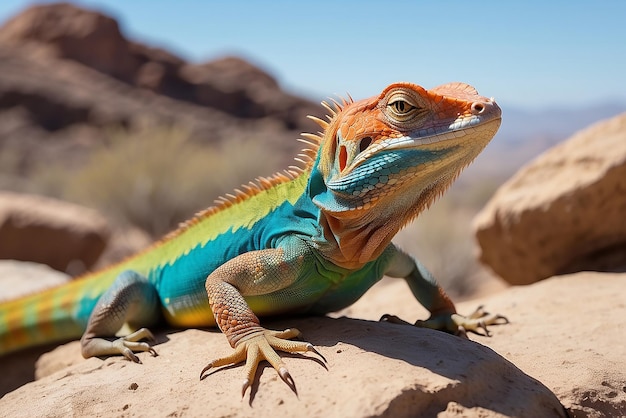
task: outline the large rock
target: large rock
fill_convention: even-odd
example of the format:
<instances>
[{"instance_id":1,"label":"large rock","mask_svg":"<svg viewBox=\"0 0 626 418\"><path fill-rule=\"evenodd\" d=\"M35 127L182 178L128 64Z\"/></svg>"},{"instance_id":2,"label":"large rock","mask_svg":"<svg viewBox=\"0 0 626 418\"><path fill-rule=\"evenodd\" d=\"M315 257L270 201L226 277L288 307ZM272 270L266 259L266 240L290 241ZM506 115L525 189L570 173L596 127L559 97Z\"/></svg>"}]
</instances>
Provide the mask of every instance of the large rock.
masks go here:
<instances>
[{"instance_id":1,"label":"large rock","mask_svg":"<svg viewBox=\"0 0 626 418\"><path fill-rule=\"evenodd\" d=\"M66 4L48 4L28 9L7 22L0 30L0 164L3 169L0 178L0 188L23 191L29 179L42 168L54 169L60 160L67 170L85 165L93 151L112 141L120 130L138 135L147 130L157 135L173 128L195 142L207 147L244 140L258 141L281 156L254 175L268 175L289 165L303 146L296 139L302 131L316 132L319 127L306 118L305 114L324 115L322 107L309 101L285 93L271 76L251 64L236 58L224 58L203 64L190 64L167 52L129 41L120 32L116 23L109 17ZM100 50L104 48L118 58L100 66Z\"/></svg>"},{"instance_id":2,"label":"large rock","mask_svg":"<svg viewBox=\"0 0 626 418\"><path fill-rule=\"evenodd\" d=\"M492 329L494 335L490 338L479 337L475 339L503 356L529 375L535 378L552 390L573 417L584 417L589 418L626 416L626 302L624 290L626 286L626 274L586 272L556 277L527 286L514 287L507 291L475 301L459 304L460 312L469 312L478 304L484 305L491 311L506 315L512 323Z\"/></svg>"},{"instance_id":3,"label":"large rock","mask_svg":"<svg viewBox=\"0 0 626 418\"><path fill-rule=\"evenodd\" d=\"M552 278L527 286L516 286L493 295L457 304L459 313L469 314L478 306L484 305L486 310L507 316L511 324L490 328L493 337L470 335L473 340L492 349L553 391L572 416L590 418L626 416L626 345L624 341L626 326L626 305L624 297L626 274L584 272ZM393 313L408 321L427 318L427 312L413 297L402 280L387 279L377 285L343 313L354 317L375 319L386 313Z\"/></svg>"},{"instance_id":4,"label":"large rock","mask_svg":"<svg viewBox=\"0 0 626 418\"><path fill-rule=\"evenodd\" d=\"M242 367L228 368L210 374L203 380L199 379L200 371L211 358L229 353L231 349L221 333L192 330L159 335L158 357L140 354L143 364L133 364L121 358L81 360L78 341L64 346L41 358L38 375L46 374L46 368L51 374L6 395L0 401L0 412L7 416L57 415L72 414L84 416L127 416L131 415L154 416L252 416L259 417L292 416L408 417L413 416L473 416L492 417L515 416L565 416L562 406L549 390L491 350L476 343L436 331L351 319L310 318L269 323L274 328L298 326L309 340L315 342L328 361L327 366L316 360L299 356L284 359L296 383L297 394L293 393L271 367L263 366L257 374L258 381L241 401Z\"/></svg>"},{"instance_id":5,"label":"large rock","mask_svg":"<svg viewBox=\"0 0 626 418\"><path fill-rule=\"evenodd\" d=\"M77 7L68 3L59 3L33 6L6 22L0 30L0 41L11 42L19 42L28 41L46 44L58 57L71 59L82 63L97 70L111 75L122 80L130 82L134 80L134 75L141 63L132 53L129 42L123 37L116 21L112 18L99 13L91 12Z\"/></svg>"},{"instance_id":6,"label":"large rock","mask_svg":"<svg viewBox=\"0 0 626 418\"><path fill-rule=\"evenodd\" d=\"M514 284L532 283L557 274L586 270L613 271L626 271L626 113L592 126L546 152L523 168L500 188L475 221L476 236L481 248L481 260L508 282Z\"/></svg>"},{"instance_id":7,"label":"large rock","mask_svg":"<svg viewBox=\"0 0 626 418\"><path fill-rule=\"evenodd\" d=\"M626 285L626 274L578 273L539 282L531 286L515 287L491 296L459 304L459 312L469 313L482 303L490 311L506 315L511 324L491 328L493 337L470 335L475 343L432 331L375 322L383 313L393 313L410 320L427 317L427 313L408 291L404 280L384 280L348 309L340 313L364 319L296 318L263 324L276 329L295 326L302 330L306 339L316 345L328 360L327 371L316 361L287 355L284 360L296 381L298 392L297 398L267 365L256 375L260 380L244 403L238 400L242 376L240 367L228 368L199 381L199 371L211 358L232 352L221 333L194 330L158 334L157 358L140 353L143 365L132 364L118 358L82 360L78 341L62 347L39 359L37 373L41 380L24 386L0 400L0 413L22 416L38 411L66 413L66 407L80 415L112 414L163 415L185 412L191 415L202 415L210 404L212 416L242 415L371 416L447 416L560 416L560 407L537 381L549 388L573 417L609 417L626 415L626 346L623 340L626 318L623 290ZM11 358L0 358L1 370L18 361ZM166 397L174 401L166 405L158 400Z\"/></svg>"},{"instance_id":8,"label":"large rock","mask_svg":"<svg viewBox=\"0 0 626 418\"><path fill-rule=\"evenodd\" d=\"M105 248L109 235L108 223L98 212L81 206L45 197L7 192L0 192L0 258L35 262L46 264L57 270L77 274L93 266Z\"/></svg>"},{"instance_id":9,"label":"large rock","mask_svg":"<svg viewBox=\"0 0 626 418\"><path fill-rule=\"evenodd\" d=\"M49 288L67 283L72 279L69 275L60 272L42 264L12 260L0 260L0 302L14 299Z\"/></svg>"}]
</instances>

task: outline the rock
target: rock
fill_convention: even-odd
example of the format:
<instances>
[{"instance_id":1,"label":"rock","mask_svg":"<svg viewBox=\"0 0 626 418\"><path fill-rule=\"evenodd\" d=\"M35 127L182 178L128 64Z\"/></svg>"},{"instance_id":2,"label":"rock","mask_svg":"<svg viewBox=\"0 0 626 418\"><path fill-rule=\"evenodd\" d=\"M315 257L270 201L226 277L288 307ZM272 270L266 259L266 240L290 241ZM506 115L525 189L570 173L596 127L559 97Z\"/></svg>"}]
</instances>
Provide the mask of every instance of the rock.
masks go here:
<instances>
[{"instance_id":1,"label":"rock","mask_svg":"<svg viewBox=\"0 0 626 418\"><path fill-rule=\"evenodd\" d=\"M286 129L313 131L318 127L303 117L308 114L318 115L322 112L319 106L309 101L283 92L276 81L268 74L242 59L231 57L200 65L189 64L179 57L162 49L153 48L128 40L123 34L116 20L99 12L84 9L68 3L57 3L32 6L8 21L0 29L0 42L22 48L28 44L44 50L54 57L71 60L131 85L179 100L218 109L236 117L255 118L270 117L282 121ZM58 59L54 65L63 65Z\"/></svg>"},{"instance_id":2,"label":"rock","mask_svg":"<svg viewBox=\"0 0 626 418\"><path fill-rule=\"evenodd\" d=\"M134 80L134 74L141 64L133 55L128 41L123 37L116 21L112 18L99 13L88 11L67 3L57 3L55 4L37 5L29 8L5 23L0 30L0 41L11 42L21 42L28 41L46 44L58 57L74 60L107 74L128 82Z\"/></svg>"},{"instance_id":3,"label":"rock","mask_svg":"<svg viewBox=\"0 0 626 418\"><path fill-rule=\"evenodd\" d=\"M500 188L475 221L476 236L481 248L481 260L508 282L514 284L528 284L559 274L585 270L608 271L626 271L626 113L592 126L546 152L524 167Z\"/></svg>"},{"instance_id":4,"label":"rock","mask_svg":"<svg viewBox=\"0 0 626 418\"><path fill-rule=\"evenodd\" d=\"M485 305L489 311L501 313L509 318L512 324L491 329L494 334L492 338L476 337L477 341L489 347L553 391L572 417L611 417L626 416L626 346L624 337L626 329L626 300L624 290L626 286L626 274L583 272L553 278L528 286L514 287L507 291L475 301L459 304L460 312L469 312L478 305Z\"/></svg>"},{"instance_id":5,"label":"rock","mask_svg":"<svg viewBox=\"0 0 626 418\"><path fill-rule=\"evenodd\" d=\"M424 319L428 314L407 290L405 281L387 279L377 285L347 310L340 313L365 319L298 318L264 323L268 328L298 327L328 360L328 371L317 361L288 355L284 359L297 385L297 398L266 363L257 374L261 383L253 385L252 396L243 403L238 401L242 367L227 368L198 381L199 371L211 359L229 353L230 349L221 333L196 330L161 332L157 334L159 356L154 358L145 353L140 354L143 365L132 364L120 358L82 360L78 341L63 346L42 357L38 363L37 375L41 380L26 385L0 399L0 415L12 416L21 405L40 407L40 411L52 411L56 408L72 408L80 415L96 415L105 410L114 415L187 413L198 416L210 404L213 416L267 414L319 416L331 412L340 416L409 416L417 413L404 407L422 408L418 415L465 416L560 416L559 408L542 385L551 390L572 416L598 417L626 415L626 346L622 343L626 322L626 303L623 298L626 274L579 273L542 281L530 286L513 287L494 295L458 304L459 312L467 314L483 303L489 311L506 315L512 323L491 328L492 338L470 334L474 343L438 332L375 322L384 313L396 314L407 320ZM20 361L13 356L0 358L0 368L4 370ZM166 397L173 402L165 405L158 400ZM20 413L24 416L34 411L26 409Z\"/></svg>"},{"instance_id":6,"label":"rock","mask_svg":"<svg viewBox=\"0 0 626 418\"><path fill-rule=\"evenodd\" d=\"M203 76L192 83L194 91L186 92L175 87L175 83L161 80L165 58L146 66L138 76L146 83L155 85L154 91L124 82L74 61L58 59L42 52L30 42L0 42L0 164L4 168L0 180L0 188L24 191L22 184L44 168L55 167L50 162L62 161L63 167L69 170L81 167L88 163L92 153L112 141L119 130L138 135L148 130L156 134L173 129L182 132L197 144L214 149L223 144L244 140L253 140L264 144L267 149L278 150L282 158L273 158L275 165L270 165L254 175L268 175L293 163L293 158L303 147L296 139L302 131L315 132L319 128L303 116L310 113L320 117L323 112L321 107L267 87L262 90L274 92L270 100L246 98L250 94L246 85L231 93L221 87L222 77L214 82ZM210 100L199 97L205 88L219 93ZM264 117L254 117L247 109L258 109ZM235 98L225 100L226 107L221 106L220 99L226 96ZM169 90L167 94L157 94L161 89ZM189 100L181 99L186 94Z\"/></svg>"},{"instance_id":7,"label":"rock","mask_svg":"<svg viewBox=\"0 0 626 418\"><path fill-rule=\"evenodd\" d=\"M50 198L6 192L0 192L0 258L44 263L57 270L78 274L93 266L103 251L108 240L109 230L107 222L98 212L84 207Z\"/></svg>"},{"instance_id":8,"label":"rock","mask_svg":"<svg viewBox=\"0 0 626 418\"><path fill-rule=\"evenodd\" d=\"M271 367L262 366L257 374L260 381L247 392L244 403L240 399L242 367L229 368L211 373L203 380L198 379L200 371L211 358L229 353L231 349L221 333L196 330L159 334L158 357L140 354L143 364L133 364L121 358L80 359L78 342L65 345L40 359L38 375L47 374L41 370L55 364L75 363L5 395L0 401L0 411L6 416L21 416L72 413L83 416L176 415L203 416L209 410L211 416L347 416L387 416L391 417L432 416L441 413L445 416L565 416L561 405L550 391L491 350L476 343L436 331L352 319L308 318L269 323L276 330L292 325L300 328L309 340L314 341L328 360L328 365L304 355L283 358L297 385L296 396Z\"/></svg>"},{"instance_id":9,"label":"rock","mask_svg":"<svg viewBox=\"0 0 626 418\"><path fill-rule=\"evenodd\" d=\"M257 67L237 57L226 57L202 64L188 64L182 67L180 73L183 78L195 86L194 101L203 105L221 109L239 117L249 118L276 117L283 121L288 129L294 129L301 127L308 114L320 114L319 107L298 97L283 93L275 79Z\"/></svg>"},{"instance_id":10,"label":"rock","mask_svg":"<svg viewBox=\"0 0 626 418\"><path fill-rule=\"evenodd\" d=\"M459 313L468 314L483 304L488 311L505 315L511 324L489 328L494 336L486 337L470 334L470 338L492 349L553 391L572 417L603 417L626 416L626 345L624 339L626 324L626 300L623 295L626 284L626 274L584 272L552 278L527 286L512 287L496 294L457 304ZM402 280L385 279L342 314L373 320L386 313L395 314L410 322L428 317L427 312L413 297Z\"/></svg>"},{"instance_id":11,"label":"rock","mask_svg":"<svg viewBox=\"0 0 626 418\"><path fill-rule=\"evenodd\" d=\"M16 299L22 296L66 283L71 280L70 276L60 272L42 264L12 260L0 260L0 302Z\"/></svg>"}]
</instances>

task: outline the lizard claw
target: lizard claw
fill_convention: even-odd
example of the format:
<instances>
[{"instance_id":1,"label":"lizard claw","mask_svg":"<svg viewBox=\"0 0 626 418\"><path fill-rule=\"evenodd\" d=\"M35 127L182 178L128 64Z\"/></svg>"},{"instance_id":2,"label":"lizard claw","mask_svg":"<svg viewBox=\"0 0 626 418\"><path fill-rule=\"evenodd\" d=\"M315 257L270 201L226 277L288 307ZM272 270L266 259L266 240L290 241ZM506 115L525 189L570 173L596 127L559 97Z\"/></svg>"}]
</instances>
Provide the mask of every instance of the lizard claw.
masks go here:
<instances>
[{"instance_id":1,"label":"lizard claw","mask_svg":"<svg viewBox=\"0 0 626 418\"><path fill-rule=\"evenodd\" d=\"M118 338L112 341L103 338L91 337L85 337L81 340L83 356L88 357L107 355L122 355L130 361L141 364L141 361L135 352L148 352L154 357L158 356L158 352L149 344L154 343L155 339L152 333L147 328L142 328L126 336ZM143 342L139 340L146 340L149 342Z\"/></svg>"},{"instance_id":2,"label":"lizard claw","mask_svg":"<svg viewBox=\"0 0 626 418\"><path fill-rule=\"evenodd\" d=\"M484 306L480 305L470 315L466 316L455 314L451 315L451 319L457 326L457 335L463 335L467 336L467 331L473 332L479 335L491 337L491 334L487 327L490 325L499 325L508 324L510 321L505 316L497 314L490 314L484 310ZM482 330L484 332L478 332L478 330Z\"/></svg>"},{"instance_id":3,"label":"lizard claw","mask_svg":"<svg viewBox=\"0 0 626 418\"><path fill-rule=\"evenodd\" d=\"M242 386L241 395L242 399L243 399L247 390L251 385L251 381L249 379L245 379Z\"/></svg>"},{"instance_id":4,"label":"lizard claw","mask_svg":"<svg viewBox=\"0 0 626 418\"><path fill-rule=\"evenodd\" d=\"M200 381L206 377L205 372L213 368L231 364L236 364L245 361L244 371L245 377L242 386L242 398L253 381L259 363L263 360L267 360L278 373L282 380L297 394L295 382L276 350L293 353L300 352L312 352L316 354L326 363L326 359L309 342L294 341L288 340L301 334L297 329L290 329L280 332L261 329L259 331L245 337L238 342L233 353L227 356L216 359L203 368L200 374Z\"/></svg>"},{"instance_id":5,"label":"lizard claw","mask_svg":"<svg viewBox=\"0 0 626 418\"><path fill-rule=\"evenodd\" d=\"M485 308L481 305L473 312L467 316L460 315L455 313L434 315L427 320L417 320L412 326L441 330L452 333L458 336L466 338L468 331L485 336L492 336L487 327L490 325L497 325L508 324L509 320L505 316L497 314L490 314L483 309ZM405 325L411 325L411 324L393 315L384 314L379 321Z\"/></svg>"}]
</instances>

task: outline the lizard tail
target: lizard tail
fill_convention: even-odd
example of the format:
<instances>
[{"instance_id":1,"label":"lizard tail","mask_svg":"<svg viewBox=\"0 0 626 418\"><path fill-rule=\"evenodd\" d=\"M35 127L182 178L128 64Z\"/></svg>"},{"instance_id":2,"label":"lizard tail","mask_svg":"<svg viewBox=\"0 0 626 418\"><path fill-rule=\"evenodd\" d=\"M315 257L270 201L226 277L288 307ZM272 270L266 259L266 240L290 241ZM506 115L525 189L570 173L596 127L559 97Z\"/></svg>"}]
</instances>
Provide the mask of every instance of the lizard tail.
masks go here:
<instances>
[{"instance_id":1,"label":"lizard tail","mask_svg":"<svg viewBox=\"0 0 626 418\"><path fill-rule=\"evenodd\" d=\"M99 275L91 275L82 279L78 279L64 285L6 302L0 303L0 356L28 347L79 338L85 329L89 316L99 297L111 285L112 279Z\"/></svg>"}]
</instances>

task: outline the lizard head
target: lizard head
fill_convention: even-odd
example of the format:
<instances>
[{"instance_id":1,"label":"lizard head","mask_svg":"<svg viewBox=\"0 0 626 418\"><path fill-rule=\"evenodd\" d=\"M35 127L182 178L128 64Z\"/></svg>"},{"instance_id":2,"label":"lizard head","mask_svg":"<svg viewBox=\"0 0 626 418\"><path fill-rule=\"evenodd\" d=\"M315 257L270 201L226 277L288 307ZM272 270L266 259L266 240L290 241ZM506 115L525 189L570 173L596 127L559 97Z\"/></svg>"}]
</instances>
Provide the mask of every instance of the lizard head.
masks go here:
<instances>
[{"instance_id":1,"label":"lizard head","mask_svg":"<svg viewBox=\"0 0 626 418\"><path fill-rule=\"evenodd\" d=\"M328 224L327 228L337 242L361 248L365 245L386 246L398 230L415 217L445 191L463 169L475 158L494 136L500 126L501 112L494 100L480 96L472 86L461 83L449 83L430 90L408 83L397 83L389 86L379 95L366 100L335 103L335 107L327 106L331 112L329 122L319 121L324 130L315 166L324 184L312 189L313 202L319 207Z\"/></svg>"}]
</instances>

